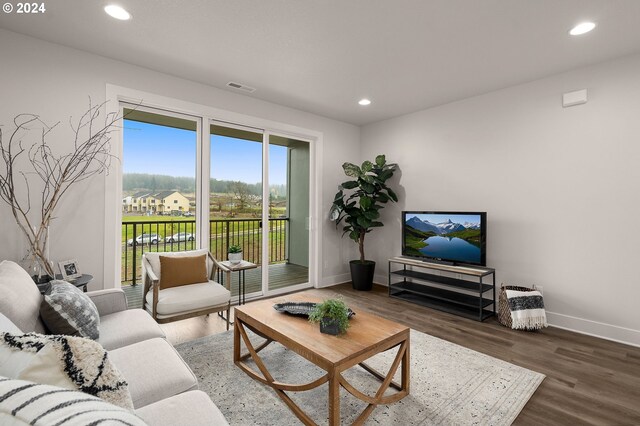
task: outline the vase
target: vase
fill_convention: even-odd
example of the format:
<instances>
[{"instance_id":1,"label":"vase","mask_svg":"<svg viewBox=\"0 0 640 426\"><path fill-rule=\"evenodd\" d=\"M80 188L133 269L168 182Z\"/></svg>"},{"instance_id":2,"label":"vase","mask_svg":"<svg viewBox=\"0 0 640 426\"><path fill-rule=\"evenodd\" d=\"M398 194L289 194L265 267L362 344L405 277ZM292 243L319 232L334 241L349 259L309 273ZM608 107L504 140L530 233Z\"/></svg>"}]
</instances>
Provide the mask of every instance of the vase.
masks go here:
<instances>
[{"instance_id":1,"label":"vase","mask_svg":"<svg viewBox=\"0 0 640 426\"><path fill-rule=\"evenodd\" d=\"M48 272L44 262L48 262L49 269L53 271L53 262L48 261L49 257L48 241L49 235L49 230L47 226L46 232L42 234L37 246L44 250L46 260L36 254L36 248L32 244L27 248L26 253L20 262L20 264L29 274L37 285L47 283L54 279ZM34 228L34 236L36 233L35 226Z\"/></svg>"}]
</instances>

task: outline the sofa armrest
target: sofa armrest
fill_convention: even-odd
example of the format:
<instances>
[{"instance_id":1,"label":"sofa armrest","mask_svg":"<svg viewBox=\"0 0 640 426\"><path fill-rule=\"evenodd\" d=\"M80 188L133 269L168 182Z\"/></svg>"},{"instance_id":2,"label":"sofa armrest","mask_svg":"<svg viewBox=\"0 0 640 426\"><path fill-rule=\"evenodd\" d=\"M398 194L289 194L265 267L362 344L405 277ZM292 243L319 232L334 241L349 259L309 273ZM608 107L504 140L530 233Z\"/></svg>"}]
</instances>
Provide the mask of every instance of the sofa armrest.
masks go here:
<instances>
[{"instance_id":1,"label":"sofa armrest","mask_svg":"<svg viewBox=\"0 0 640 426\"><path fill-rule=\"evenodd\" d=\"M125 310L128 308L125 294L122 289L106 289L104 290L93 291L86 293L91 299L97 307L100 316L106 315Z\"/></svg>"}]
</instances>

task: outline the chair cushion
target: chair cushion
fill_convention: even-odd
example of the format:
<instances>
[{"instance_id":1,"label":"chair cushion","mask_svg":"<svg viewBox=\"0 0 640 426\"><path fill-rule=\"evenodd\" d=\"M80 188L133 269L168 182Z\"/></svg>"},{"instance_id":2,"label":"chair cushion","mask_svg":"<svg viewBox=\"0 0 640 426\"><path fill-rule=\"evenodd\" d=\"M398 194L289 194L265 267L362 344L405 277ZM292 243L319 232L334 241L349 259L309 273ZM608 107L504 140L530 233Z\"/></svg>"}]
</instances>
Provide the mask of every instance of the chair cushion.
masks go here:
<instances>
[{"instance_id":1,"label":"chair cushion","mask_svg":"<svg viewBox=\"0 0 640 426\"><path fill-rule=\"evenodd\" d=\"M228 423L218 408L211 400L207 394L199 390L195 390L179 394L146 406L136 410L136 414L146 422L149 426L159 426L164 425L169 426L178 425L201 426L219 426L228 425Z\"/></svg>"},{"instance_id":2,"label":"chair cushion","mask_svg":"<svg viewBox=\"0 0 640 426\"><path fill-rule=\"evenodd\" d=\"M105 349L110 350L118 348L154 338L164 338L165 334L159 326L147 312L141 309L129 309L111 314L101 317L101 327L100 337L98 341Z\"/></svg>"},{"instance_id":3,"label":"chair cushion","mask_svg":"<svg viewBox=\"0 0 640 426\"><path fill-rule=\"evenodd\" d=\"M203 255L203 254L207 256L207 276L210 276L213 266L212 262L208 258L208 253L209 253L207 249L198 249L200 250L195 250L179 252L148 252L143 255L149 262L153 271L157 277L161 280L161 272L160 255L164 256L181 257L189 257Z\"/></svg>"},{"instance_id":4,"label":"chair cushion","mask_svg":"<svg viewBox=\"0 0 640 426\"><path fill-rule=\"evenodd\" d=\"M0 424L7 425L50 425L63 424L67 426L74 426L94 424L144 426L145 422L130 411L116 406L101 399L82 392L66 390L54 386L0 377L0 395L6 396L0 400Z\"/></svg>"},{"instance_id":5,"label":"chair cushion","mask_svg":"<svg viewBox=\"0 0 640 426\"><path fill-rule=\"evenodd\" d=\"M160 256L161 271L162 277L159 284L161 289L169 288L205 282L208 280L207 275L206 254L195 256Z\"/></svg>"},{"instance_id":6,"label":"chair cushion","mask_svg":"<svg viewBox=\"0 0 640 426\"><path fill-rule=\"evenodd\" d=\"M61 334L65 335L86 337L96 340L99 336L99 331L100 319L97 308L91 299L76 286L67 282L58 280L54 280L45 294L41 304L40 313L42 319L49 331L53 334Z\"/></svg>"},{"instance_id":7,"label":"chair cushion","mask_svg":"<svg viewBox=\"0 0 640 426\"><path fill-rule=\"evenodd\" d=\"M165 339L155 338L110 351L109 355L112 361L123 375L128 383L134 406L137 409L141 407L186 391L197 389L197 380L195 376L176 351Z\"/></svg>"},{"instance_id":8,"label":"chair cushion","mask_svg":"<svg viewBox=\"0 0 640 426\"><path fill-rule=\"evenodd\" d=\"M222 305L228 303L231 296L229 291L223 286L213 281L208 282L188 285L159 290L158 295L157 313L161 315L172 315ZM149 291L146 296L146 301L149 308L153 305L153 292Z\"/></svg>"},{"instance_id":9,"label":"chair cushion","mask_svg":"<svg viewBox=\"0 0 640 426\"><path fill-rule=\"evenodd\" d=\"M18 328L24 332L36 332L43 333L45 330L39 319L39 313L42 297L37 287L32 279L24 269L14 262L4 260L0 264L0 312L13 322Z\"/></svg>"}]
</instances>

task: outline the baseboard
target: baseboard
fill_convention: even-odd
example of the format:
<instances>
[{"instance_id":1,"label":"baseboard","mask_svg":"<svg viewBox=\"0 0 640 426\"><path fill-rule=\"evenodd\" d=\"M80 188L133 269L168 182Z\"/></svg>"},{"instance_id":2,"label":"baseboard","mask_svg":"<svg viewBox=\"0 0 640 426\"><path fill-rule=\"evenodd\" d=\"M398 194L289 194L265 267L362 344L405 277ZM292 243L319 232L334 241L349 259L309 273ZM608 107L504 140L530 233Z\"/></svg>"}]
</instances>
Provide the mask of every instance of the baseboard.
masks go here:
<instances>
[{"instance_id":1,"label":"baseboard","mask_svg":"<svg viewBox=\"0 0 640 426\"><path fill-rule=\"evenodd\" d=\"M547 311L547 318L549 325L555 327L583 334L633 346L640 347L640 331L585 319Z\"/></svg>"},{"instance_id":2,"label":"baseboard","mask_svg":"<svg viewBox=\"0 0 640 426\"><path fill-rule=\"evenodd\" d=\"M374 283L377 284L387 287L388 285L388 276L386 275L380 274L376 274L374 277Z\"/></svg>"},{"instance_id":3,"label":"baseboard","mask_svg":"<svg viewBox=\"0 0 640 426\"><path fill-rule=\"evenodd\" d=\"M350 273L346 273L322 278L322 282L320 284L317 288L322 288L344 283L351 281Z\"/></svg>"}]
</instances>

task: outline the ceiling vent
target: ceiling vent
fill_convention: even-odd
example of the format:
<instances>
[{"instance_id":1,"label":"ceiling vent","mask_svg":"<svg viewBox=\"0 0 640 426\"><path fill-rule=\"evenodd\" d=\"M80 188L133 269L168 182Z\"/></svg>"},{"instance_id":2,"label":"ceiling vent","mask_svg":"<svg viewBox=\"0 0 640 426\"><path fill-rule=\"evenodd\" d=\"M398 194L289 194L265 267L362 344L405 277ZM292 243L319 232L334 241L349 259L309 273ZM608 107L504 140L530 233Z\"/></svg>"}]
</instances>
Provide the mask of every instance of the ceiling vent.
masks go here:
<instances>
[{"instance_id":1,"label":"ceiling vent","mask_svg":"<svg viewBox=\"0 0 640 426\"><path fill-rule=\"evenodd\" d=\"M249 93L253 93L256 89L252 87L238 83L232 81L227 83L227 86L231 88Z\"/></svg>"}]
</instances>

